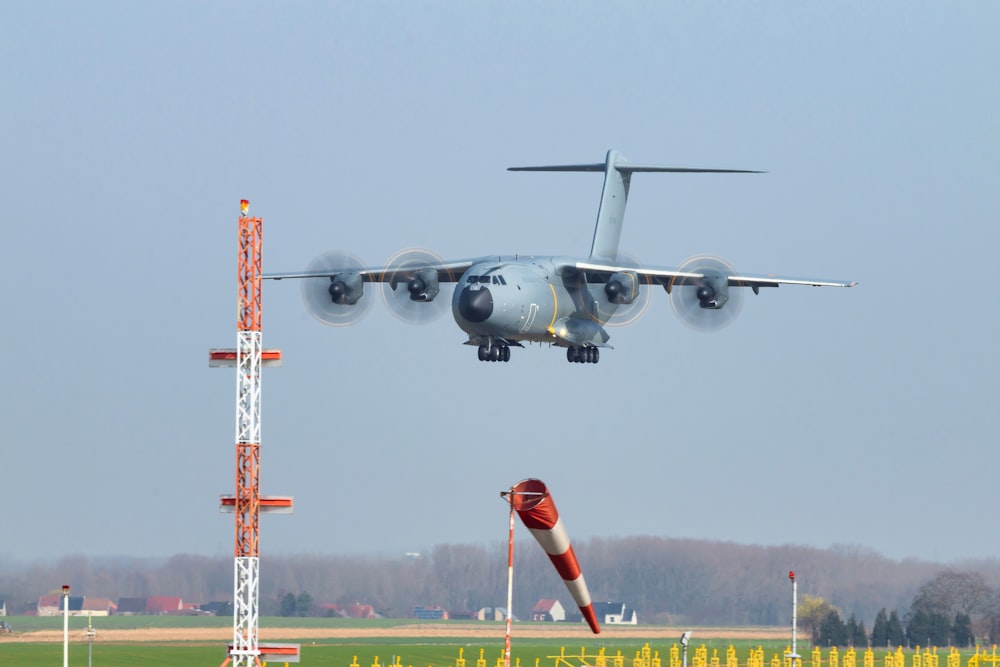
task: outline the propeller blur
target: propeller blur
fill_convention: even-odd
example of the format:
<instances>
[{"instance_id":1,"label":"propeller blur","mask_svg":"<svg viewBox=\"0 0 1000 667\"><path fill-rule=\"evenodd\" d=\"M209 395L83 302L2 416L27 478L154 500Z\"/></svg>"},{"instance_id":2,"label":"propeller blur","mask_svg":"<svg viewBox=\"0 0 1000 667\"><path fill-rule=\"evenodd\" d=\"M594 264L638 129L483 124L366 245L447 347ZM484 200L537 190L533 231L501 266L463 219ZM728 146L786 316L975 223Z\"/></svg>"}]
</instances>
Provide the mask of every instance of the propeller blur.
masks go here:
<instances>
[{"instance_id":1,"label":"propeller blur","mask_svg":"<svg viewBox=\"0 0 1000 667\"><path fill-rule=\"evenodd\" d=\"M669 294L675 313L687 324L700 331L713 331L726 325L738 315L744 287L758 294L761 287L777 287L782 284L842 287L853 287L856 282L741 274L723 260L708 256L693 257L676 268L640 266L634 259L619 254L618 246L632 174L640 172L761 173L757 171L650 166L631 163L615 150L609 150L604 163L509 168L514 171L604 172L604 184L589 257L551 256L488 257L447 262L428 250L407 250L396 254L383 268L363 268L355 257L342 253L329 253L316 258L304 272L264 274L264 279L303 279L303 298L312 315L326 324L341 326L357 322L371 304L371 295L365 293L365 283L380 283L385 304L403 321L421 323L433 320L444 311L441 285L454 284L450 307L456 323L469 336L465 344L475 346L481 361L508 362L513 348L535 341L565 348L568 362L597 363L610 338L606 326L633 322L645 312L652 286L661 286Z\"/></svg>"}]
</instances>

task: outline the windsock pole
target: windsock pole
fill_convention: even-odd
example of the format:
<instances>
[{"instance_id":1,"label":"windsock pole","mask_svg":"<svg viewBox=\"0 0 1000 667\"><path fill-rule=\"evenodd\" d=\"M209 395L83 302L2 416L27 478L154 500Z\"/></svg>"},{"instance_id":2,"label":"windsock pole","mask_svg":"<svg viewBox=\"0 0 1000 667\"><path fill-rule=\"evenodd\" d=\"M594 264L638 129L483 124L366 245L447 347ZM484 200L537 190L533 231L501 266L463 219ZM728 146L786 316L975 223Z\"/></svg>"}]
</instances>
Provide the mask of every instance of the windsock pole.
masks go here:
<instances>
[{"instance_id":1,"label":"windsock pole","mask_svg":"<svg viewBox=\"0 0 1000 667\"><path fill-rule=\"evenodd\" d=\"M510 667L510 654L511 636L513 593L513 569L515 517L515 497L519 492L515 491L515 486L508 491L501 492L500 496L507 499L509 506L508 566L507 587L507 597L504 660L504 667ZM535 496L541 495L532 491L530 492L520 492Z\"/></svg>"},{"instance_id":2,"label":"windsock pole","mask_svg":"<svg viewBox=\"0 0 1000 667\"><path fill-rule=\"evenodd\" d=\"M589 592L567 533L561 521L557 510L545 484L538 479L530 478L522 481L512 487L510 494L514 509L548 556L566 585L593 633L598 634L600 629Z\"/></svg>"}]
</instances>

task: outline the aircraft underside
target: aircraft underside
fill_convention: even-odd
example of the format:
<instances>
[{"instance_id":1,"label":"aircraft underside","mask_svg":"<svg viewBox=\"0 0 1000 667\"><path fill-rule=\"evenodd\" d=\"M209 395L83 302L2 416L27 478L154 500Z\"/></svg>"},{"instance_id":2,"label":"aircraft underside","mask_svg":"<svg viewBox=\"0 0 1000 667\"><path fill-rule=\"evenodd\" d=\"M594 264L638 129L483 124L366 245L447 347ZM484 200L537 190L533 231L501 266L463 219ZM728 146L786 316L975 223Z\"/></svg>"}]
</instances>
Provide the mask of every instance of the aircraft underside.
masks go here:
<instances>
[{"instance_id":1,"label":"aircraft underside","mask_svg":"<svg viewBox=\"0 0 1000 667\"><path fill-rule=\"evenodd\" d=\"M514 340L492 336L470 336L470 340L465 344L477 346L478 360L489 362L509 362L512 347L524 348L522 341ZM598 363L600 358L600 349L595 345L562 345L550 335L546 337L524 342L534 342L545 343L565 347L567 359L570 363Z\"/></svg>"}]
</instances>

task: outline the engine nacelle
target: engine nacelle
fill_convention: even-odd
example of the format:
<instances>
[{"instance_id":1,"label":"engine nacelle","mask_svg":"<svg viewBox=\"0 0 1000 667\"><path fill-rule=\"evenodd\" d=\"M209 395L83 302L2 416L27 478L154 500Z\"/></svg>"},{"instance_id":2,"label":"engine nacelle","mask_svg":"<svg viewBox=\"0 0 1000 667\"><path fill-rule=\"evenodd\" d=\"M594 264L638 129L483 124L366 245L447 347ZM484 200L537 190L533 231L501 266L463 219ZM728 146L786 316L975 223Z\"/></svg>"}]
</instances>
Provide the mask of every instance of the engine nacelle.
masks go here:
<instances>
[{"instance_id":1,"label":"engine nacelle","mask_svg":"<svg viewBox=\"0 0 1000 667\"><path fill-rule=\"evenodd\" d=\"M355 305L363 295L363 280L360 274L352 272L346 272L334 275L330 279L330 284L328 291L333 302L339 305Z\"/></svg>"},{"instance_id":2,"label":"engine nacelle","mask_svg":"<svg viewBox=\"0 0 1000 667\"><path fill-rule=\"evenodd\" d=\"M439 284L438 273L436 269L425 269L417 272L407 281L407 288L410 294L409 298L413 301L422 302L428 302L433 300L439 292Z\"/></svg>"},{"instance_id":3,"label":"engine nacelle","mask_svg":"<svg viewBox=\"0 0 1000 667\"><path fill-rule=\"evenodd\" d=\"M604 291L610 303L619 304L631 304L639 297L640 291L640 285L638 273L631 271L619 272L612 275L605 284Z\"/></svg>"},{"instance_id":4,"label":"engine nacelle","mask_svg":"<svg viewBox=\"0 0 1000 667\"><path fill-rule=\"evenodd\" d=\"M728 276L715 274L706 274L702 280L702 284L697 287L696 293L700 307L704 309L721 309L729 299L729 293Z\"/></svg>"}]
</instances>

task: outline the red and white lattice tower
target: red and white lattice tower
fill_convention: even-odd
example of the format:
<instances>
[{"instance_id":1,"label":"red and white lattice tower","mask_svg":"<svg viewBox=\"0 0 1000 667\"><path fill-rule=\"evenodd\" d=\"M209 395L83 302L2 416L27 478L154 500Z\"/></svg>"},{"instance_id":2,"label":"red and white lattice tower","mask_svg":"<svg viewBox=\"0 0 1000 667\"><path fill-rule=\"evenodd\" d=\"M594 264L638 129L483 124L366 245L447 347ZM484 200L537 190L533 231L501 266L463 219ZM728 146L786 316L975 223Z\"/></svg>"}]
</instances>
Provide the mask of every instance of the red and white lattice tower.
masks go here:
<instances>
[{"instance_id":1,"label":"red and white lattice tower","mask_svg":"<svg viewBox=\"0 0 1000 667\"><path fill-rule=\"evenodd\" d=\"M261 303L262 256L262 219L248 217L248 200L242 200L239 222L238 277L238 326L237 349L210 349L209 366L237 366L236 403L236 477L235 496L221 496L220 510L235 512L234 586L233 609L233 639L225 665L231 663L237 667L251 667L268 658L298 662L299 645L263 645L258 644L259 608L259 520L261 511L291 512L293 500L289 497L261 497L260 491L261 395L261 365L281 365L280 350L262 350Z\"/></svg>"},{"instance_id":2,"label":"red and white lattice tower","mask_svg":"<svg viewBox=\"0 0 1000 667\"><path fill-rule=\"evenodd\" d=\"M239 227L238 279L239 283L238 310L236 414L236 490L235 502L234 625L233 644L230 655L236 667L253 665L258 662L259 580L259 555L261 396L262 331L261 327L262 219L247 217L248 202L242 200Z\"/></svg>"}]
</instances>

